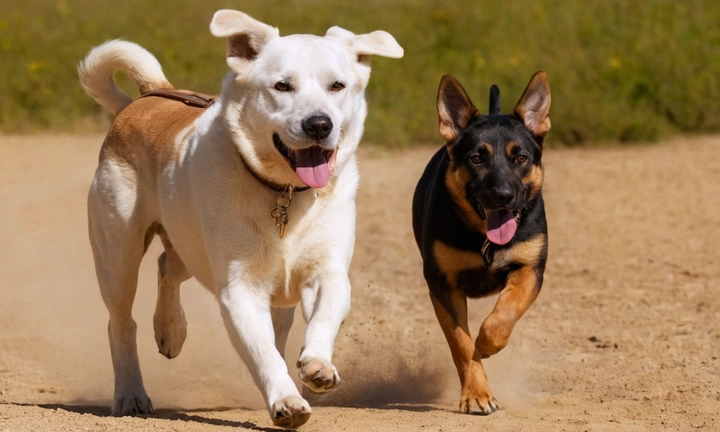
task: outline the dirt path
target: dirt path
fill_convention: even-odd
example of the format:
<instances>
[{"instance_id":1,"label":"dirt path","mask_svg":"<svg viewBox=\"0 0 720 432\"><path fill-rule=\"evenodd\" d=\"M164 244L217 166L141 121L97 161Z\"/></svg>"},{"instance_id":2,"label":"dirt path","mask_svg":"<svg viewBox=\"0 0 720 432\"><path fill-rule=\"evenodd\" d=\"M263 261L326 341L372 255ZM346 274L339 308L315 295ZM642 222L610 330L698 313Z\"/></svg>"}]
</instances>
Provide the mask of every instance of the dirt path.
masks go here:
<instances>
[{"instance_id":1,"label":"dirt path","mask_svg":"<svg viewBox=\"0 0 720 432\"><path fill-rule=\"evenodd\" d=\"M487 418L455 414L460 390L449 352L432 312L410 226L410 203L414 185L434 148L385 153L364 150L361 154L362 185L358 198L358 225L356 251L351 273L354 290L352 312L339 333L335 360L344 381L336 393L312 400L314 415L302 431L407 431L518 430L549 431L720 430L720 250L720 136L677 140L652 147L599 150L547 150L545 194L550 228L550 256L543 293L516 328L508 348L486 362L490 382L503 410ZM86 232L85 201L102 136L0 137L0 431L156 430L161 431L274 430L249 375L231 347L213 297L192 280L183 285L183 302L190 327L182 355L171 361L158 354L151 330L155 298L157 241L142 266L135 313L145 383L158 413L142 418L111 418L112 373L106 334L106 313L98 292ZM493 304L492 299L471 302L474 331ZM301 344L302 326L296 326L288 350L290 369Z\"/></svg>"}]
</instances>

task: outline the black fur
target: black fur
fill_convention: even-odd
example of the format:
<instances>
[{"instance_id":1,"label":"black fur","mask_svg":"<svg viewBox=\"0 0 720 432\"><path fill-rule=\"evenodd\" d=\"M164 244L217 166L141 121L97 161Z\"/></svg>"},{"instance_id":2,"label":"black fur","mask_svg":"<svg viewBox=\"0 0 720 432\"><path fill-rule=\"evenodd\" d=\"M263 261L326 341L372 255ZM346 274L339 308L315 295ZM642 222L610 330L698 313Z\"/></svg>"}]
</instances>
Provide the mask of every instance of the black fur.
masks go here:
<instances>
[{"instance_id":1,"label":"black fur","mask_svg":"<svg viewBox=\"0 0 720 432\"><path fill-rule=\"evenodd\" d=\"M499 115L501 111L500 97L500 93L499 89L496 85L492 85L490 89L489 111L488 109L489 115Z\"/></svg>"},{"instance_id":2,"label":"black fur","mask_svg":"<svg viewBox=\"0 0 720 432\"><path fill-rule=\"evenodd\" d=\"M431 292L445 307L451 315L455 316L449 297L450 289L445 272L434 255L433 246L437 240L457 250L480 253L488 238L475 227L467 226L461 216L461 212L447 185L446 176L449 169L464 169L472 177L463 187L463 198L475 209L480 220L485 220L484 209L506 208L511 207L519 217L518 228L512 240L505 245L489 244L489 250L484 254L490 261L483 266L462 271L457 275L457 287L468 297L474 298L488 295L502 290L511 271L519 267L513 263L490 271L491 258L500 250L512 248L541 234L547 239L547 229L542 192L529 199L529 187L521 182L535 169L541 169L542 139L534 136L521 120L512 115L500 115L499 90L493 85L490 100L490 116L476 115L467 125L454 142L440 149L431 159L417 185L413 201L413 227L416 241L424 261L424 275ZM547 256L547 241L534 267L538 278L537 290L540 290ZM517 151L508 157L505 147L512 141ZM528 160L520 164L512 158L521 153ZM482 162L472 161L473 156L480 156ZM488 144L492 147L492 155L485 149ZM512 198L506 197L509 190Z\"/></svg>"}]
</instances>

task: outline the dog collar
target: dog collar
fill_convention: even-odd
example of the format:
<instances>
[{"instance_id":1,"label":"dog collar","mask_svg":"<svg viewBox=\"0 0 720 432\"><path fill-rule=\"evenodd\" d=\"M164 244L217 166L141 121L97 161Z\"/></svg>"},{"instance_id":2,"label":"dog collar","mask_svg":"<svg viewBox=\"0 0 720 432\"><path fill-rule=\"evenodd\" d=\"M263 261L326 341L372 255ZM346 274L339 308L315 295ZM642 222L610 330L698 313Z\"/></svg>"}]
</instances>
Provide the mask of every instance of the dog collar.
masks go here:
<instances>
[{"instance_id":1,"label":"dog collar","mask_svg":"<svg viewBox=\"0 0 720 432\"><path fill-rule=\"evenodd\" d=\"M487 267L490 267L492 263L493 259L493 252L491 249L492 242L488 239L486 238L481 248L481 254L485 261Z\"/></svg>"},{"instance_id":2,"label":"dog collar","mask_svg":"<svg viewBox=\"0 0 720 432\"><path fill-rule=\"evenodd\" d=\"M486 237L481 248L481 254L484 259L488 268L492 265L494 256L494 252L492 247L493 243ZM515 219L519 227L521 218L522 212L526 210L524 206L519 213L516 215Z\"/></svg>"},{"instance_id":3,"label":"dog collar","mask_svg":"<svg viewBox=\"0 0 720 432\"><path fill-rule=\"evenodd\" d=\"M291 185L283 186L264 178L254 171L245 160L242 154L238 152L241 161L245 167L259 183L272 190L281 194L275 201L275 205L270 214L275 221L275 225L279 228L279 235L281 239L286 232L288 221L288 217L287 210L291 203L292 192L295 191L301 192L311 188L308 186L297 188ZM317 197L317 191L315 196Z\"/></svg>"},{"instance_id":4,"label":"dog collar","mask_svg":"<svg viewBox=\"0 0 720 432\"><path fill-rule=\"evenodd\" d=\"M213 104L216 99L213 97L199 94L183 90L157 89L159 90L151 90L142 94L138 99L153 96L161 97L181 102L189 106L203 108L207 108Z\"/></svg>"},{"instance_id":5,"label":"dog collar","mask_svg":"<svg viewBox=\"0 0 720 432\"><path fill-rule=\"evenodd\" d=\"M304 191L310 189L309 185L297 188L291 185L281 185L267 179L263 177L253 170L245 160L241 153L240 157L247 170L249 171L256 180L265 186L277 192L283 193L289 189L299 192Z\"/></svg>"}]
</instances>

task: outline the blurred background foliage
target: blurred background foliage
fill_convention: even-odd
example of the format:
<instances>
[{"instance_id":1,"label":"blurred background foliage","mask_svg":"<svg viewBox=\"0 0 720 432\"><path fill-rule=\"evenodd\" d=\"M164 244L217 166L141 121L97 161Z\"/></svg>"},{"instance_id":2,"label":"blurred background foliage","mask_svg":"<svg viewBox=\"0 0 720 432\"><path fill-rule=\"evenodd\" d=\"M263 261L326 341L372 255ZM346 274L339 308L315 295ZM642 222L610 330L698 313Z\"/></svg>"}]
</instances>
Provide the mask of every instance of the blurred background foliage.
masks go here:
<instances>
[{"instance_id":1,"label":"blurred background foliage","mask_svg":"<svg viewBox=\"0 0 720 432\"><path fill-rule=\"evenodd\" d=\"M105 129L111 118L81 90L76 77L76 64L92 47L108 39L121 38L141 44L157 56L175 87L216 94L227 68L224 61L225 42L211 36L207 27L216 9L236 8L280 29L281 34L302 33L322 34L335 24L360 34L381 28L393 34L406 51L403 60L375 58L368 94L370 106L364 141L380 145L399 146L421 143L440 143L435 102L440 77L448 72L458 78L482 112L486 112L490 84L499 84L503 97L503 113L511 110L534 71L542 69L548 72L553 98L551 116L553 127L547 142L551 145L583 146L617 142L651 141L672 135L720 132L720 3L716 0L649 0L633 2L622 0L517 0L513 1L449 0L368 0L351 2L322 0L123 0L0 0L0 131L8 133L47 131L84 132ZM124 88L135 90L121 79Z\"/></svg>"}]
</instances>

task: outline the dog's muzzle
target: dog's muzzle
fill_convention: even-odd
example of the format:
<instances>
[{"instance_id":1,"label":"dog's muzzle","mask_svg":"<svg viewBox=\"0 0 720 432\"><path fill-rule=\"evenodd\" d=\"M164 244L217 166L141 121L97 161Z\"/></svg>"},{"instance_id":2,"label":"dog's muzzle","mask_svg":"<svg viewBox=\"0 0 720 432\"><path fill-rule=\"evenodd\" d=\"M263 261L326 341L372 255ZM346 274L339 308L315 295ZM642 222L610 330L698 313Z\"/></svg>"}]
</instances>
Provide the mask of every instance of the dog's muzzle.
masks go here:
<instances>
[{"instance_id":1,"label":"dog's muzzle","mask_svg":"<svg viewBox=\"0 0 720 432\"><path fill-rule=\"evenodd\" d=\"M273 133L273 142L277 150L286 160L301 181L309 187L318 188L324 187L328 182L335 165L335 160L336 150L326 150L317 145L302 149L292 149L285 145L277 133ZM313 125L314 131L319 136L326 132L317 129L325 127L322 120L319 120Z\"/></svg>"}]
</instances>

